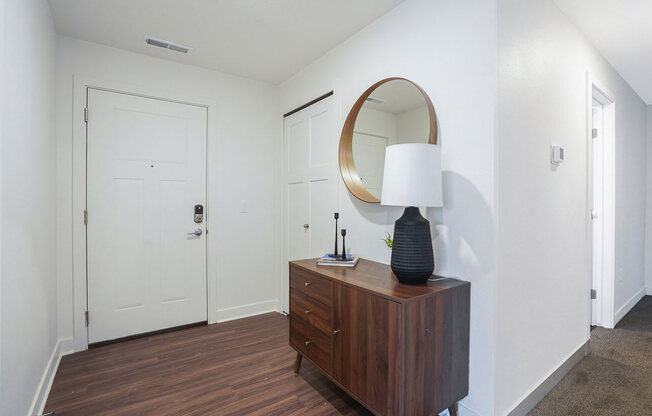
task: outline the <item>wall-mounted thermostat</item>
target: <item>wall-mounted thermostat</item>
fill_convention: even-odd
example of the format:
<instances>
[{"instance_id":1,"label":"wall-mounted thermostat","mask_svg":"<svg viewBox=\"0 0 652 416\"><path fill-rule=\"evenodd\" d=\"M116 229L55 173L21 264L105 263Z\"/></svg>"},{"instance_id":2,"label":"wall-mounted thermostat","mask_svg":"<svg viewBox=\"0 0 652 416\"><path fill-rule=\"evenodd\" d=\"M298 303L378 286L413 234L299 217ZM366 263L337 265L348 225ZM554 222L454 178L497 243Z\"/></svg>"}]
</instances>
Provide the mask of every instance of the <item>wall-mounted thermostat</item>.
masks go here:
<instances>
[{"instance_id":1,"label":"wall-mounted thermostat","mask_svg":"<svg viewBox=\"0 0 652 416\"><path fill-rule=\"evenodd\" d=\"M564 160L564 148L558 145L551 145L551 163L555 165L560 165Z\"/></svg>"}]
</instances>

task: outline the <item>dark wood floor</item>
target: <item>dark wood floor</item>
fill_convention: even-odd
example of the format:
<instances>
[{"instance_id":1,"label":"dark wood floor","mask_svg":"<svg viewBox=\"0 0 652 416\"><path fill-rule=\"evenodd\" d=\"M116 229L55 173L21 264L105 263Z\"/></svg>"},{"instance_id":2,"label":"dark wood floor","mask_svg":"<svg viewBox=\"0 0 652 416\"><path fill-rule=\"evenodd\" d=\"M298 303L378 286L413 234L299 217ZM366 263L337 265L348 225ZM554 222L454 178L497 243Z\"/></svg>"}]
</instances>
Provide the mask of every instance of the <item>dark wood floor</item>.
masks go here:
<instances>
[{"instance_id":1,"label":"dark wood floor","mask_svg":"<svg viewBox=\"0 0 652 416\"><path fill-rule=\"evenodd\" d=\"M288 345L288 320L280 314L272 313L235 321L152 336L97 348L63 357L48 399L45 411L56 411L56 416L191 415L262 415L266 416L279 415L371 415L367 411L323 376L305 359L299 375L293 373L295 353Z\"/></svg>"}]
</instances>

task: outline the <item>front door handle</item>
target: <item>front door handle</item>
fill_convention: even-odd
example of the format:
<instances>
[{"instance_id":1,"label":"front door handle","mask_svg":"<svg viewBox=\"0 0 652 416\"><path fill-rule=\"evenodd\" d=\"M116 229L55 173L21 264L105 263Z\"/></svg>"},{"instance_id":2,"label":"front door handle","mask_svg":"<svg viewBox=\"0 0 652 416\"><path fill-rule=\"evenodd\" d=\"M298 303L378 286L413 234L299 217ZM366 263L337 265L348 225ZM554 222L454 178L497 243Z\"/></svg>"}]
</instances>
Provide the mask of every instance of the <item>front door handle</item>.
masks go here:
<instances>
[{"instance_id":1,"label":"front door handle","mask_svg":"<svg viewBox=\"0 0 652 416\"><path fill-rule=\"evenodd\" d=\"M201 228L197 228L193 231L195 232L188 233L188 235L193 235L198 237L202 235L202 231L203 232Z\"/></svg>"}]
</instances>

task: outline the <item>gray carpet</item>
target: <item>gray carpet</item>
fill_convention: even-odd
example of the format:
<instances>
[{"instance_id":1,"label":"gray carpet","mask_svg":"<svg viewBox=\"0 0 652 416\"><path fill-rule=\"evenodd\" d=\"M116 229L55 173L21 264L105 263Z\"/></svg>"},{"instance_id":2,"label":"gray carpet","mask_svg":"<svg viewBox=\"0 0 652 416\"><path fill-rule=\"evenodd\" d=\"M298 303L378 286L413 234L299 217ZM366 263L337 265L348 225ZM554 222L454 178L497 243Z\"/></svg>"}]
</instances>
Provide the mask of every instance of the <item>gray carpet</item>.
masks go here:
<instances>
[{"instance_id":1,"label":"gray carpet","mask_svg":"<svg viewBox=\"0 0 652 416\"><path fill-rule=\"evenodd\" d=\"M575 366L529 414L531 416L652 416L652 296L646 296L619 322L615 329L595 328L591 333L590 347L592 352Z\"/></svg>"}]
</instances>

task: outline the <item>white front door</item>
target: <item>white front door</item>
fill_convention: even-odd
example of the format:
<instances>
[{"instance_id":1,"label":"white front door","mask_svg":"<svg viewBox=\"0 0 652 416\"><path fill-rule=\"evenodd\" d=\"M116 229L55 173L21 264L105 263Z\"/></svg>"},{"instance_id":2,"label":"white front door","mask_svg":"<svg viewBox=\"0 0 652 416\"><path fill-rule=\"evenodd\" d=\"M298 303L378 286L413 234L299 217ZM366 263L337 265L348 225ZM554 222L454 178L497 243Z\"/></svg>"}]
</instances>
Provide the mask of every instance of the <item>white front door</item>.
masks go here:
<instances>
[{"instance_id":1,"label":"white front door","mask_svg":"<svg viewBox=\"0 0 652 416\"><path fill-rule=\"evenodd\" d=\"M333 98L330 97L316 103L284 119L284 131L286 194L285 209L287 221L288 254L289 260L295 260L321 256L334 250L335 226L334 213L337 209L337 136L333 108ZM280 309L288 311L288 278L286 273L282 278Z\"/></svg>"},{"instance_id":2,"label":"white front door","mask_svg":"<svg viewBox=\"0 0 652 416\"><path fill-rule=\"evenodd\" d=\"M88 88L89 117L87 128L87 264L89 325L88 330L89 344L207 320L205 216L202 223L194 223L194 205L206 205L206 137L207 109L202 107ZM199 236L187 234L197 229L202 232Z\"/></svg>"}]
</instances>

